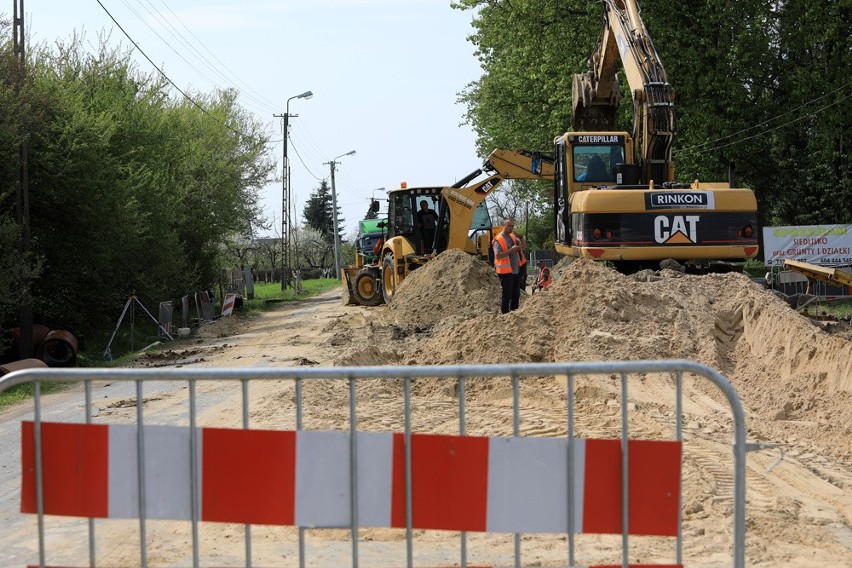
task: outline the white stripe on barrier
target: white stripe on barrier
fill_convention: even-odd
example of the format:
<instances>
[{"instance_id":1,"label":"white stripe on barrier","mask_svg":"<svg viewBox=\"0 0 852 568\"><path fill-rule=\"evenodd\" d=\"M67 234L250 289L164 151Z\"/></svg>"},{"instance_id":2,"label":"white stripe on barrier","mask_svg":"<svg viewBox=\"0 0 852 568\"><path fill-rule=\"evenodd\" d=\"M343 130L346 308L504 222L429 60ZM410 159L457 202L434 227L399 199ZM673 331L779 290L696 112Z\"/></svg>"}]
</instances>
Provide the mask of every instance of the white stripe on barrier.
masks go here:
<instances>
[{"instance_id":1,"label":"white stripe on barrier","mask_svg":"<svg viewBox=\"0 0 852 568\"><path fill-rule=\"evenodd\" d=\"M341 528L351 526L350 441L348 432L298 431L296 441L295 525L306 527ZM357 437L357 450L358 522L360 526L390 527L391 513L391 480L393 449L393 438L391 433L370 433L358 432Z\"/></svg>"},{"instance_id":2,"label":"white stripe on barrier","mask_svg":"<svg viewBox=\"0 0 852 568\"><path fill-rule=\"evenodd\" d=\"M186 428L152 425L144 427L145 481L145 514L147 518L187 520L191 519L190 466L190 430ZM109 425L109 461L108 490L109 517L114 518L139 518L138 477L137 427L130 425ZM198 430L199 445L202 434L203 430Z\"/></svg>"},{"instance_id":3,"label":"white stripe on barrier","mask_svg":"<svg viewBox=\"0 0 852 568\"><path fill-rule=\"evenodd\" d=\"M499 532L568 532L568 527L565 505L567 501L568 442L564 439L514 438L491 438L489 445L488 512L487 523L488 531ZM583 492L584 440L575 440L575 468L574 500L578 505L575 509L575 529L579 532L582 525L582 496Z\"/></svg>"}]
</instances>

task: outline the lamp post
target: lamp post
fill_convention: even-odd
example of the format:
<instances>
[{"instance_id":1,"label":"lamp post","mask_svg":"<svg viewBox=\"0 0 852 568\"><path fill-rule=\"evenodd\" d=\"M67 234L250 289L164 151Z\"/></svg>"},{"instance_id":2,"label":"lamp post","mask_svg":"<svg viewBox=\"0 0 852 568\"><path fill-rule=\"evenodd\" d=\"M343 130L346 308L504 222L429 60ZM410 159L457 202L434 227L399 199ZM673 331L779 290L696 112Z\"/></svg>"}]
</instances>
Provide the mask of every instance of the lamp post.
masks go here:
<instances>
[{"instance_id":1,"label":"lamp post","mask_svg":"<svg viewBox=\"0 0 852 568\"><path fill-rule=\"evenodd\" d=\"M281 222L282 232L281 236L282 268L281 286L282 292L287 289L290 264L289 254L290 226L290 173L288 156L289 116L299 116L289 114L289 104L292 99L309 99L314 95L310 90L286 99L285 114L272 116L283 119L283 149L282 172L282 218Z\"/></svg>"},{"instance_id":2,"label":"lamp post","mask_svg":"<svg viewBox=\"0 0 852 568\"><path fill-rule=\"evenodd\" d=\"M357 152L353 150L336 157L328 163L330 165L332 200L333 234L334 255L335 269L335 276L339 281L340 277L340 265L339 234L336 197L335 174L335 168L338 159L349 155L353 155Z\"/></svg>"}]
</instances>

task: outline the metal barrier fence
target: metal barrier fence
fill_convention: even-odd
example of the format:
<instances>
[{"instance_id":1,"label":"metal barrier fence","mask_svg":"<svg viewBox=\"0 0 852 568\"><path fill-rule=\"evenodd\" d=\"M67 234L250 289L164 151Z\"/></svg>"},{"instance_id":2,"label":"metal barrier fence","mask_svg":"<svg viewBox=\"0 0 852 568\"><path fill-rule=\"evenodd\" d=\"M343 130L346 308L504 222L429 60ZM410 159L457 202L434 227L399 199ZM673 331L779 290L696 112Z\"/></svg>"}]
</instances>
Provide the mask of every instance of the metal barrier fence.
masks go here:
<instances>
[{"instance_id":1,"label":"metal barrier fence","mask_svg":"<svg viewBox=\"0 0 852 568\"><path fill-rule=\"evenodd\" d=\"M629 566L631 534L671 536L675 566L683 565L681 478L683 427L683 385L685 375L706 379L718 389L730 406L733 438L733 523L732 566L742 568L745 563L745 477L746 431L742 406L732 386L718 371L692 361L667 361L387 367L201 369L62 369L18 371L0 378L0 391L31 381L34 386L34 420L22 423L22 511L37 514L38 566L47 566L45 515L67 515L88 519L88 564L97 567L95 518L138 518L140 566L148 566L148 519L183 519L191 521L193 567L200 564L198 523L209 520L244 524L245 566L252 567L252 523L298 527L298 566L306 566L305 529L317 527L346 527L351 533L351 566L359 566L359 528L374 526L405 529L406 565L414 566L414 529L459 530L459 565L468 566L467 531L514 533L514 566L521 567L521 532L565 533L567 566L574 566L577 534L621 534L622 566ZM244 502L221 504L230 492L240 493L242 485L212 472L217 458L259 446L258 460L270 452L269 441L289 457L283 467L295 494L283 499L282 517L270 518L275 501L266 497L259 503L260 513L248 511ZM620 386L620 440L575 439L575 380L614 379ZM674 399L673 441L631 439L628 415L630 383L640 379L670 381ZM543 377L565 378L565 435L537 438L521 435L521 381ZM465 387L473 381L510 380L512 392L511 438L467 436L468 410ZM457 399L458 435L444 436L412 432L412 387L420 378L451 382ZM402 382L403 433L387 434L359 430L357 385L371 379ZM292 380L294 389L295 432L249 429L249 385L251 381ZM348 431L324 432L303 429L303 385L314 380L348 381ZM236 381L241 387L242 430L197 428L199 400L196 388L199 381ZM147 425L143 387L151 380L187 385L188 427ZM46 422L40 385L43 381L84 382L84 424ZM135 383L136 424L106 424L93 422L92 386L106 381L119 387ZM425 513L437 482L450 491L446 498L461 511ZM660 490L644 488L644 480L673 474L677 477ZM484 479L489 487L478 502L467 494ZM531 505L523 500L550 490L554 495ZM162 478L171 476L190 487L167 487ZM300 485L298 480L314 480L318 473L336 478ZM595 486L612 508L593 501ZM183 459L179 474L160 471ZM231 476L240 463L231 461L226 469ZM155 460L161 466L156 477L149 470ZM665 499L673 499L673 505L663 513ZM606 471L597 471L592 462L606 465ZM553 471L565 478L552 484ZM484 510L472 521L475 505ZM378 485L393 485L382 494ZM422 469L432 461L428 476ZM471 482L472 471L482 474Z\"/></svg>"}]
</instances>

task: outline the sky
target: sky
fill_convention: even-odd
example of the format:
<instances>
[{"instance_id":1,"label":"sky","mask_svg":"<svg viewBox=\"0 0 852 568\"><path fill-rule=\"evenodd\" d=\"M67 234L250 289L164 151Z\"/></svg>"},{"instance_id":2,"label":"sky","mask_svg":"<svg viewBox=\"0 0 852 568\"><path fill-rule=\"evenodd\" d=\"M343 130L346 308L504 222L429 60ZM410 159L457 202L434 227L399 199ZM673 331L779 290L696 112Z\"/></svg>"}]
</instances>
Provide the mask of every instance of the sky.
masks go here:
<instances>
[{"instance_id":1,"label":"sky","mask_svg":"<svg viewBox=\"0 0 852 568\"><path fill-rule=\"evenodd\" d=\"M211 93L217 89L237 88L240 104L266 126L274 142L271 152L277 163L277 178L259 192L264 213L278 228L265 234L280 236L282 200L281 165L283 152L281 119L272 115L285 113L287 99L310 90L313 98L290 100L290 141L288 146L294 223L302 224L302 211L311 194L330 173L328 162L354 149L356 154L339 158L335 173L335 187L347 238L353 236L373 197L385 199L385 190L401 186L450 185L477 168L482 163L475 150L475 134L464 122L465 107L456 101L466 85L482 75L472 44L465 39L471 32L471 12L451 9L449 0L285 0L242 2L183 0L101 0L102 8L96 0L28 0L23 4L28 45L57 43L83 31L89 48L95 53L101 32L106 32L110 45L131 44L109 17L104 6L139 47L181 90ZM132 54L141 72L158 72L136 49ZM0 8L0 13L11 14L14 2Z\"/></svg>"}]
</instances>

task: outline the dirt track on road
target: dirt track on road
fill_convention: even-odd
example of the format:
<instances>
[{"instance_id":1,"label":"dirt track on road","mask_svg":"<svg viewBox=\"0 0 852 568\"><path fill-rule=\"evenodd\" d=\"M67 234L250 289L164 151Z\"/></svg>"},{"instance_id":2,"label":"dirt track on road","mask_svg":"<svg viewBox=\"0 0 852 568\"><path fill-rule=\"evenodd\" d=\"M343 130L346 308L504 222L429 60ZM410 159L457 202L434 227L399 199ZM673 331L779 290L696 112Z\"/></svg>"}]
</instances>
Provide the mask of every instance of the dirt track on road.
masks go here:
<instances>
[{"instance_id":1,"label":"dirt track on road","mask_svg":"<svg viewBox=\"0 0 852 568\"><path fill-rule=\"evenodd\" d=\"M498 315L499 287L490 269L465 256L446 253L411 275L389 307L342 306L339 291L246 318L221 318L168 351L139 357L135 365L177 368L425 364L662 359L691 359L720 370L732 381L746 408L749 440L781 444L787 453L783 462L768 472L778 453L769 451L749 453L747 477L747 566L852 566L852 345L848 329L824 330L739 274L688 276L666 271L637 280L584 261L557 267L555 285L527 298L516 313ZM730 566L731 537L730 421L718 395L696 385L685 390L683 475L684 559L685 566ZM564 435L564 380L541 378L522 384L521 435ZM586 380L576 383L577 433L583 437L616 437L619 423L618 381ZM511 383L482 380L467 390L469 435L511 435ZM640 437L670 436L674 410L671 387L649 375L634 392L630 410L631 432ZM414 387L414 430L456 433L457 396L451 384L425 381ZM305 429L348 429L348 387L323 380L305 385ZM294 428L293 385L285 381L252 385L250 413L253 428ZM369 381L359 388L359 427L376 431L401 431L398 387ZM99 566L130 566L138 562L138 542L128 537L136 525L110 521L99 529ZM242 553L242 526L201 524L201 553L217 565L239 565ZM295 565L295 530L254 527L253 554L256 565ZM362 565L404 565L404 534L397 530L361 530ZM198 396L217 393L216 401L199 416L200 426L240 427L239 388L201 383ZM307 531L309 566L348 565L349 531ZM414 542L417 565L458 562L457 535L418 531ZM523 535L524 563L543 566L564 565L566 544L563 537ZM469 535L469 562L508 563L513 549L512 535ZM620 562L620 537L583 536L578 539L579 563ZM670 541L632 538L633 561L673 562ZM187 559L186 544L155 547L150 566L184 566ZM96 398L97 420L131 421L136 409ZM189 536L186 523L151 522L148 540L173 542L174 534ZM174 407L178 392L146 400L146 416Z\"/></svg>"}]
</instances>

